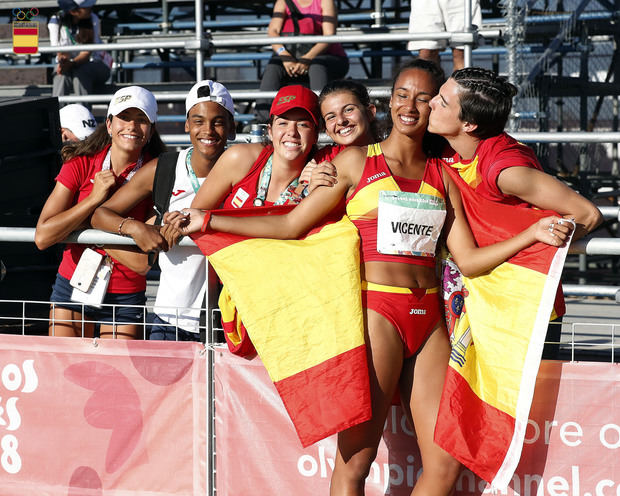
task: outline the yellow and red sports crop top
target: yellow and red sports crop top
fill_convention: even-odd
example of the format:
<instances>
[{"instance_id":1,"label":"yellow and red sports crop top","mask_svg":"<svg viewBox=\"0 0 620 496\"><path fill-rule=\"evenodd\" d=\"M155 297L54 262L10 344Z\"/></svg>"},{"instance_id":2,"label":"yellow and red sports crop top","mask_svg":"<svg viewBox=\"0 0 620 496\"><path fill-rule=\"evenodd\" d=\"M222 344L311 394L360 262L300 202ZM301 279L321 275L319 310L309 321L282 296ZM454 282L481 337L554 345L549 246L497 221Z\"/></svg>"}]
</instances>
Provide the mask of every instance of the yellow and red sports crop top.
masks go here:
<instances>
[{"instance_id":1,"label":"yellow and red sports crop top","mask_svg":"<svg viewBox=\"0 0 620 496\"><path fill-rule=\"evenodd\" d=\"M402 191L427 194L441 198L445 200L446 195L441 168L438 161L427 161L423 179L415 180L394 176L391 172L386 162L379 143L368 145L368 151L364 169L358 185L351 196L346 200L346 213L358 229L360 234L360 251L362 263L372 261L386 261L428 266L435 266L435 257L384 254L377 251L377 219L379 196L379 191Z\"/></svg>"}]
</instances>

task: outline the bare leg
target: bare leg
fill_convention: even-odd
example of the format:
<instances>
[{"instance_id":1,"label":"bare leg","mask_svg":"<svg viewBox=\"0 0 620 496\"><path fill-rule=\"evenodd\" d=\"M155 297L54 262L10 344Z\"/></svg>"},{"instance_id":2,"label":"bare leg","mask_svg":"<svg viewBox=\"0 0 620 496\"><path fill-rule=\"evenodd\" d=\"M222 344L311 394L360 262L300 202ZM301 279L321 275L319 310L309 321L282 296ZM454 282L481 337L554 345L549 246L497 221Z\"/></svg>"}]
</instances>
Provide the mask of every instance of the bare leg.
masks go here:
<instances>
[{"instance_id":1,"label":"bare leg","mask_svg":"<svg viewBox=\"0 0 620 496\"><path fill-rule=\"evenodd\" d=\"M464 68L464 50L455 48L453 50L452 48L453 60L453 70L455 71Z\"/></svg>"},{"instance_id":2,"label":"bare leg","mask_svg":"<svg viewBox=\"0 0 620 496\"><path fill-rule=\"evenodd\" d=\"M439 50L433 49L420 49L419 54L419 58L432 61L434 62L438 65L440 65L440 63Z\"/></svg>"},{"instance_id":3,"label":"bare leg","mask_svg":"<svg viewBox=\"0 0 620 496\"><path fill-rule=\"evenodd\" d=\"M50 309L49 320L49 336L70 337L94 337L94 324L90 323L83 323L83 315L79 312L65 308L52 306Z\"/></svg>"},{"instance_id":4,"label":"bare leg","mask_svg":"<svg viewBox=\"0 0 620 496\"><path fill-rule=\"evenodd\" d=\"M339 433L335 465L331 480L330 496L358 496L364 494L365 480L377 453L377 448L383 432L386 417L402 369L403 347L400 337L392 325L381 315L371 310L366 310L367 320L367 347L372 405L372 419L362 424L353 427Z\"/></svg>"},{"instance_id":5,"label":"bare leg","mask_svg":"<svg viewBox=\"0 0 620 496\"><path fill-rule=\"evenodd\" d=\"M140 339L142 336L142 326L137 324L123 325L118 325L102 324L100 328L100 335L102 339Z\"/></svg>"},{"instance_id":6,"label":"bare leg","mask_svg":"<svg viewBox=\"0 0 620 496\"><path fill-rule=\"evenodd\" d=\"M414 362L407 362L401 378L401 398L409 404L408 414L413 420L422 460L423 471L412 492L411 496L446 496L452 494L461 469L460 463L436 444L433 439L435 426L450 353L450 345L446 330L442 321L441 326L435 329L416 357Z\"/></svg>"}]
</instances>

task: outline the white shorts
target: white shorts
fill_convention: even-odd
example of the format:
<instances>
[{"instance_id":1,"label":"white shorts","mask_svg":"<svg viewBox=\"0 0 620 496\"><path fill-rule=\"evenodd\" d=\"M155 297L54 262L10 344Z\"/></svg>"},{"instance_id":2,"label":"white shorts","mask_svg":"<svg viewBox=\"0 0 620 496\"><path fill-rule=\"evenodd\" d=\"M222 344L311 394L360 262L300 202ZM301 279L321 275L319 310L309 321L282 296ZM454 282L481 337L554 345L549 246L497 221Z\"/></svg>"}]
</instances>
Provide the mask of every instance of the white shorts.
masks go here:
<instances>
[{"instance_id":1,"label":"white shorts","mask_svg":"<svg viewBox=\"0 0 620 496\"><path fill-rule=\"evenodd\" d=\"M408 32L413 33L427 33L460 32L464 31L465 0L411 0L411 12ZM408 50L431 49L437 50L447 48L448 40L426 40L424 41L410 41L407 46ZM472 0L472 24L481 27L482 20L479 0ZM464 49L463 44L452 48Z\"/></svg>"}]
</instances>

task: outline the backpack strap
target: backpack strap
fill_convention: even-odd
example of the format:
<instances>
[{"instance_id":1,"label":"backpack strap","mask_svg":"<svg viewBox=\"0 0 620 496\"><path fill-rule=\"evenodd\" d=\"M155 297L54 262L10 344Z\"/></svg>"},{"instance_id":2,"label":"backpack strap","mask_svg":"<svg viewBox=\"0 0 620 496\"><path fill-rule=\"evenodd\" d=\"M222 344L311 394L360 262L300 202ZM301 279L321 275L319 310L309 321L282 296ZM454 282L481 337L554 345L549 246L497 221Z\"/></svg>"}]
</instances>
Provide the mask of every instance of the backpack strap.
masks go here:
<instances>
[{"instance_id":1,"label":"backpack strap","mask_svg":"<svg viewBox=\"0 0 620 496\"><path fill-rule=\"evenodd\" d=\"M157 215L155 225L161 225L163 215L168 209L176 174L176 164L179 156L179 152L165 152L159 156L154 177L153 184L152 198Z\"/></svg>"},{"instance_id":2,"label":"backpack strap","mask_svg":"<svg viewBox=\"0 0 620 496\"><path fill-rule=\"evenodd\" d=\"M294 35L300 35L299 21L303 16L296 5L293 0L284 0L289 9L291 13L291 17L293 22L294 28Z\"/></svg>"}]
</instances>

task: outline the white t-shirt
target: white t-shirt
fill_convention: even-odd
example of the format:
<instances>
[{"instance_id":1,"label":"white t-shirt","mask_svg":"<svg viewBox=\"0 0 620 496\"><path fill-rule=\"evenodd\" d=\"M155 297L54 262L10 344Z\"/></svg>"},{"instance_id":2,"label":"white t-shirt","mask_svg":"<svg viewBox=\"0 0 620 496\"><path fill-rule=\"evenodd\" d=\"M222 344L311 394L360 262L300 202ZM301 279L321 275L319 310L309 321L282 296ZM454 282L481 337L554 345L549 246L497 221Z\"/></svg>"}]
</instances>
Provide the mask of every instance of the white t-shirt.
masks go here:
<instances>
[{"instance_id":1,"label":"white t-shirt","mask_svg":"<svg viewBox=\"0 0 620 496\"><path fill-rule=\"evenodd\" d=\"M48 28L50 39L50 45L62 47L76 44L74 39L75 33L72 33L70 28L61 24L61 20L57 15L53 15L48 23ZM102 44L100 21L98 17L95 13L91 13L91 19L93 24L94 38L94 43L98 44ZM110 67L112 64L112 58L109 53L102 51L91 52L91 60L100 60ZM70 57L73 58L80 53L77 51L69 51Z\"/></svg>"},{"instance_id":2,"label":"white t-shirt","mask_svg":"<svg viewBox=\"0 0 620 496\"><path fill-rule=\"evenodd\" d=\"M159 285L154 308L154 313L163 320L178 327L191 332L198 332L200 313L206 289L206 259L197 246L181 246L175 245L171 250L159 253L159 264L161 271ZM195 195L185 163L189 148L179 153L175 171L176 175L169 207L169 211L176 211L190 207ZM204 183L204 178L197 178L200 184Z\"/></svg>"}]
</instances>

